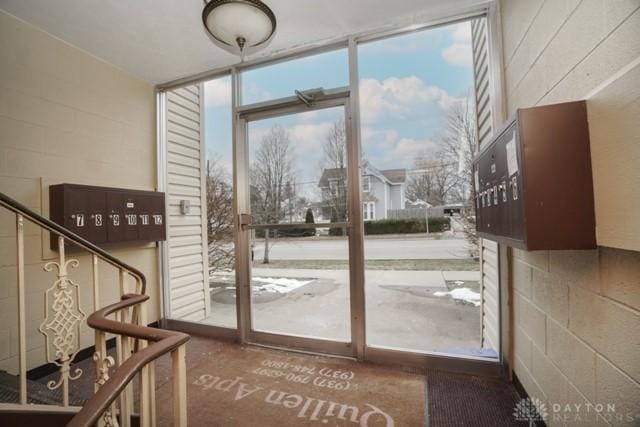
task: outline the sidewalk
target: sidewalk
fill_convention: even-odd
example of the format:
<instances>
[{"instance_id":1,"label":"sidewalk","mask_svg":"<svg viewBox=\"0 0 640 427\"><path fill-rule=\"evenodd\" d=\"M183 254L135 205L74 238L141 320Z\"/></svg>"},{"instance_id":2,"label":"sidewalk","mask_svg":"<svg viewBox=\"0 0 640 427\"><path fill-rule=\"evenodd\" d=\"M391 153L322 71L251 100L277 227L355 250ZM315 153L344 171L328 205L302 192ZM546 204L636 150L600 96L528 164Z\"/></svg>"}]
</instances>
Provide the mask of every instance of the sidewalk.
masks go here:
<instances>
[{"instance_id":1,"label":"sidewalk","mask_svg":"<svg viewBox=\"0 0 640 427\"><path fill-rule=\"evenodd\" d=\"M462 281L480 280L480 271L410 271L388 270L366 270L365 273L366 286L379 285L417 286L421 287L440 288L446 290L445 281L463 280ZM340 283L348 283L349 277L349 270L295 269L287 269L253 268L252 272L255 277L277 277L314 279L331 279Z\"/></svg>"}]
</instances>

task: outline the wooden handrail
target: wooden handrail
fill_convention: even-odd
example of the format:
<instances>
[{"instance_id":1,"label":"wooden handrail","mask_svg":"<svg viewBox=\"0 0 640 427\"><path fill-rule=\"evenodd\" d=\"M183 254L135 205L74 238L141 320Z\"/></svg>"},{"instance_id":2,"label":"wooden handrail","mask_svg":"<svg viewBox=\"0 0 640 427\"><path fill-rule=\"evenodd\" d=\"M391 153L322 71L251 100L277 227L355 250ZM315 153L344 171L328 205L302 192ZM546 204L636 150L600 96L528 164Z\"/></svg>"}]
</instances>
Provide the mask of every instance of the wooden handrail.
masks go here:
<instances>
[{"instance_id":1,"label":"wooden handrail","mask_svg":"<svg viewBox=\"0 0 640 427\"><path fill-rule=\"evenodd\" d=\"M190 337L182 333L148 327L128 322L142 322L146 319L143 305L149 298L146 294L146 278L141 271L123 262L106 251L60 225L38 214L0 191L0 206L16 214L19 256L22 251L20 244L22 236L22 219L26 219L58 236L63 277L66 278L66 264L64 260L64 243L67 241L93 254L94 294L97 290L97 260L100 259L120 270L120 282L121 300L94 312L87 319L87 325L96 330L96 336L103 336L107 333L116 334L124 340L137 340L131 355L130 343L118 349L125 355L111 376L105 375L104 381L97 387L95 393L73 417L68 425L85 427L94 426L113 405L116 399L125 395L130 389L130 383L136 375L148 368L149 364L164 354L172 353L174 362L179 364L184 372L184 345ZM137 283L135 293L127 293L124 283L124 278L127 274L133 276ZM107 317L115 313L125 314L129 309L133 309L131 317L124 315L119 317L122 321L111 320ZM129 412L120 407L120 417L128 417ZM179 415L183 415L186 407L184 401L178 406L181 410ZM107 356L104 348L99 349L101 359ZM26 372L26 361L21 362L21 372ZM187 419L185 414L178 423L183 426ZM20 400L26 404L26 390ZM147 387L153 387L153 383L149 383L147 378ZM98 303L94 297L94 310ZM143 346L138 346L138 340L143 342ZM184 381L184 376L180 375L180 381ZM68 381L68 377L63 377L63 381Z\"/></svg>"},{"instance_id":2,"label":"wooden handrail","mask_svg":"<svg viewBox=\"0 0 640 427\"><path fill-rule=\"evenodd\" d=\"M67 239L76 245L96 255L113 266L127 270L129 273L140 280L141 290L142 295L146 292L146 278L142 272L118 259L103 249L49 219L42 216L15 200L0 191L0 205L1 205L17 214L19 214L38 225Z\"/></svg>"},{"instance_id":3,"label":"wooden handrail","mask_svg":"<svg viewBox=\"0 0 640 427\"><path fill-rule=\"evenodd\" d=\"M189 339L188 335L172 331L153 328L127 322L130 320L144 323L144 304L149 298L146 293L146 278L142 272L118 259L106 251L60 225L38 214L0 191L0 206L16 213L18 232L18 247L22 236L22 219L24 218L59 236L60 261L66 278L66 264L64 260L64 242L68 241L93 254L94 292L97 292L97 259L101 259L120 270L120 280L121 300L94 312L87 319L87 325L96 330L96 336L103 336L107 333L115 334L126 340L133 339L137 341L132 353L129 344L118 349L125 356L111 377L107 375L94 394L71 420L68 425L85 427L94 426L113 405L116 399L121 398L130 390L130 383L138 373L144 374L144 369L148 369L149 364L164 354L172 353L174 363L184 371L184 345ZM124 278L127 273L137 280L136 293L125 293ZM179 404L178 424L186 426L186 407L184 401ZM124 314L133 308L132 316L124 315L119 317L122 321L111 320L107 317L115 313ZM121 400L120 405L120 417L128 417L128 411L123 412ZM179 385L185 379L183 374L179 376ZM26 362L22 361L21 372L25 370ZM139 339L144 343L141 347L137 345ZM26 390L22 399L26 405ZM147 378L147 387L153 387L153 383L149 383ZM99 350L96 346L96 351L106 353L105 349ZM94 297L94 307L99 303ZM105 354L98 356L104 358Z\"/></svg>"},{"instance_id":4,"label":"wooden handrail","mask_svg":"<svg viewBox=\"0 0 640 427\"><path fill-rule=\"evenodd\" d=\"M150 345L133 354L116 370L111 378L101 386L74 417L68 425L72 427L87 427L95 425L102 415L123 391L128 384L143 367L161 356L170 352L189 341L189 336L183 333L124 323L106 318L110 315L119 311L142 303L149 299L148 295L126 294L120 302L110 305L91 314L87 320L87 324L94 329L127 337L149 341Z\"/></svg>"}]
</instances>

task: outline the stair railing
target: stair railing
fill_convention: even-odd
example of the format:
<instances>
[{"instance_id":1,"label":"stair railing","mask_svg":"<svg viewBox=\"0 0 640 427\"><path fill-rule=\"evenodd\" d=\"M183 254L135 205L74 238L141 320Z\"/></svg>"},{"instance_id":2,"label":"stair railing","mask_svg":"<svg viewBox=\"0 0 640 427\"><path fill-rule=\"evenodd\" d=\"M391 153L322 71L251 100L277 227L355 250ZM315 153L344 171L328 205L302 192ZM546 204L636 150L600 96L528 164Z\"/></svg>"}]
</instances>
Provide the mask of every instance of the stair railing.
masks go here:
<instances>
[{"instance_id":1,"label":"stair railing","mask_svg":"<svg viewBox=\"0 0 640 427\"><path fill-rule=\"evenodd\" d=\"M133 378L139 376L139 425L147 427L156 425L154 359L171 352L173 368L174 426L186 426L186 385L185 344L190 337L181 333L147 327L146 296L146 279L143 273L78 235L40 215L0 192L0 206L15 213L18 326L18 356L19 396L17 404L0 403L0 415L5 411L28 415L39 411L43 413L69 414L71 426L116 425L126 427L131 425L134 413ZM59 377L46 385L51 390L61 389L62 396L59 406L29 403L27 384L27 344L25 282L25 226L29 222L57 236L58 260L45 263L44 270L56 272L56 278L45 294L45 315L39 329L44 337L47 361L58 366ZM69 384L82 375L82 370L73 367L74 359L80 349L81 326L85 320L95 331L95 352L93 356L96 365L95 394L81 407L70 405ZM79 266L78 259L67 259L66 248L72 246L90 252L92 265L93 312L88 318L80 306L80 286L71 279L69 271ZM100 296L99 265L101 261L117 268L120 301L101 308ZM107 334L115 334L116 356L115 361L107 352Z\"/></svg>"}]
</instances>

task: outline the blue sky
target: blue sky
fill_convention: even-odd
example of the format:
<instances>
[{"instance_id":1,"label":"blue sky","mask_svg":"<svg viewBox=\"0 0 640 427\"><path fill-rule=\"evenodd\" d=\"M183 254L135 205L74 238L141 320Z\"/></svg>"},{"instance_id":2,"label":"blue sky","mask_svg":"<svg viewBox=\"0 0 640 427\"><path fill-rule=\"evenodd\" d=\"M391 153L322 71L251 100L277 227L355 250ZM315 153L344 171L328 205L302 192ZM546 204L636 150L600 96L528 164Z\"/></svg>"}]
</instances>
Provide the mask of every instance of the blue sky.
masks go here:
<instances>
[{"instance_id":1,"label":"blue sky","mask_svg":"<svg viewBox=\"0 0 640 427\"><path fill-rule=\"evenodd\" d=\"M415 157L435 150L437 136L442 128L442 114L451 103L470 94L473 76L471 65L470 23L465 22L409 34L363 44L358 47L363 153L372 164L380 169L410 167ZM294 89L303 90L319 87L332 88L348 85L348 66L347 53L345 49L247 71L242 75L244 104L293 95ZM295 150L299 181L306 182L316 179L322 143L331 124L343 114L339 108L255 122L250 125L249 143L252 152L259 144L261 135L277 122L289 130ZM205 136L209 155L217 155L231 173L230 77L225 77L205 84L206 109L205 114Z\"/></svg>"}]
</instances>

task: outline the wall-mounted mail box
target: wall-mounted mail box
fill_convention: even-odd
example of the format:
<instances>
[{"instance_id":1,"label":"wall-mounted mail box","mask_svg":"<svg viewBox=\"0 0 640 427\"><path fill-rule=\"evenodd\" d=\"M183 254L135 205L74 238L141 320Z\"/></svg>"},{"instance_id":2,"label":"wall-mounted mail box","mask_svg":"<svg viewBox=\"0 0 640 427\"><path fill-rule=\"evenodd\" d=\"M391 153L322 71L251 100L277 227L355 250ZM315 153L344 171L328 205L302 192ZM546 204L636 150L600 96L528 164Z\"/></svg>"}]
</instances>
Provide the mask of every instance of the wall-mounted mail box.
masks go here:
<instances>
[{"instance_id":1,"label":"wall-mounted mail box","mask_svg":"<svg viewBox=\"0 0 640 427\"><path fill-rule=\"evenodd\" d=\"M158 192L133 190L70 184L58 184L49 187L50 215L52 220L91 242L96 244L130 242L148 242L166 240L165 194ZM51 241L52 250L57 248L57 237L52 234Z\"/></svg>"},{"instance_id":2,"label":"wall-mounted mail box","mask_svg":"<svg viewBox=\"0 0 640 427\"><path fill-rule=\"evenodd\" d=\"M585 101L579 101L517 110L516 114L503 126L475 158L473 168L476 196L476 227L480 236L526 250L554 250L587 249L596 248L594 203L593 188L586 105Z\"/></svg>"}]
</instances>

